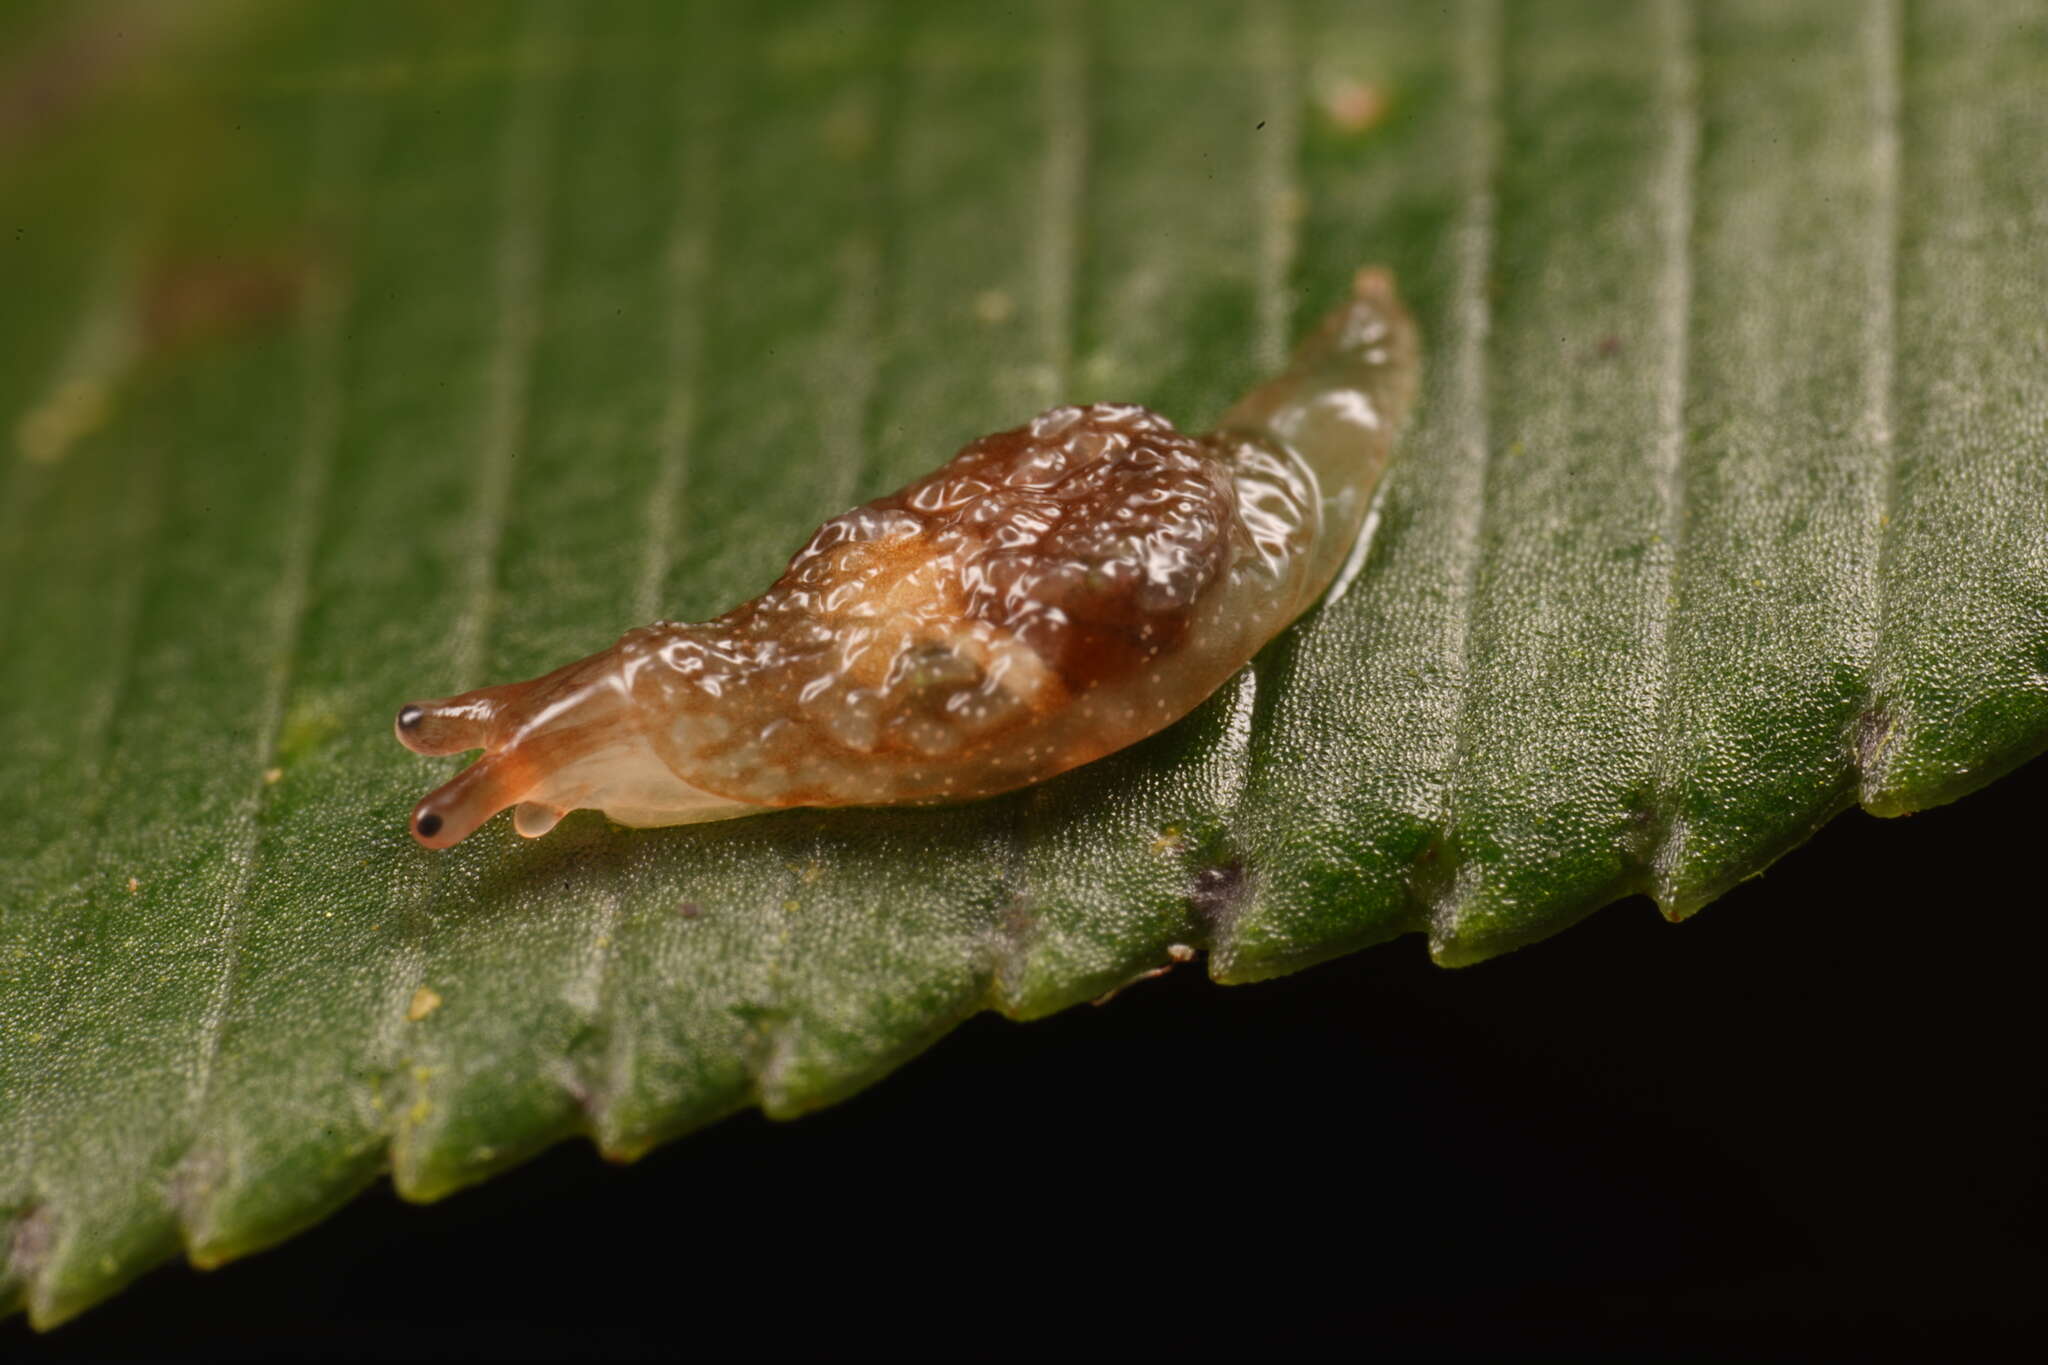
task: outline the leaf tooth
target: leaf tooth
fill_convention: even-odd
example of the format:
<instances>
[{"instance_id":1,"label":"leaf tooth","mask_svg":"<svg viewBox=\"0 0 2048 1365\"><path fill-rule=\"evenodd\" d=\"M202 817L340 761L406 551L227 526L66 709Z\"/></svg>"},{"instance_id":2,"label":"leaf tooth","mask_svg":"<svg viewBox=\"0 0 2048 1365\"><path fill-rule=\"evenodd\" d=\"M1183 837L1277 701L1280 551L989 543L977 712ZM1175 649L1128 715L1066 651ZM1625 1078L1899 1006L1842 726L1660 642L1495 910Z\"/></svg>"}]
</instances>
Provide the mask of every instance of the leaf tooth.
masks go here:
<instances>
[{"instance_id":1,"label":"leaf tooth","mask_svg":"<svg viewBox=\"0 0 2048 1365\"><path fill-rule=\"evenodd\" d=\"M2019 225L2048 219L2048 198L2034 169L2048 143L2048 128L2014 54L2039 51L2044 37L2039 10L1980 3L1938 8L1902 6L1900 40L1896 42L1899 212L1895 318L1898 358L1890 479L1877 560L1878 629L1868 692L1890 723L1858 793L1866 810L1892 816L1956 799L2040 752L2048 702L2048 478L2038 414L2042 389L2037 301L2048 287L2038 232Z\"/></svg>"}]
</instances>

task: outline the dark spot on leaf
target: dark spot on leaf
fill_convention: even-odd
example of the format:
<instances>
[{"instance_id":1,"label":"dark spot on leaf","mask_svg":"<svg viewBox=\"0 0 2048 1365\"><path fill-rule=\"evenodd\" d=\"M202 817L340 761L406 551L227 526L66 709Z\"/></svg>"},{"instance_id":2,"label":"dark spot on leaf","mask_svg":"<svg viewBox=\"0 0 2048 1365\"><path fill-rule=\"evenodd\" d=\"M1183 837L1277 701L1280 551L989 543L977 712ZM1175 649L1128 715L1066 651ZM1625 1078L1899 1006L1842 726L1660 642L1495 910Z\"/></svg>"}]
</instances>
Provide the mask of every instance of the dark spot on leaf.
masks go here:
<instances>
[{"instance_id":1,"label":"dark spot on leaf","mask_svg":"<svg viewBox=\"0 0 2048 1365\"><path fill-rule=\"evenodd\" d=\"M677 908L678 917L688 920L699 918L702 913L701 907L696 902L683 902Z\"/></svg>"},{"instance_id":2,"label":"dark spot on leaf","mask_svg":"<svg viewBox=\"0 0 2048 1365\"><path fill-rule=\"evenodd\" d=\"M1622 344L1619 338L1613 335L1607 335L1600 339L1595 348L1597 356L1602 359L1611 359L1619 355L1622 348Z\"/></svg>"},{"instance_id":3,"label":"dark spot on leaf","mask_svg":"<svg viewBox=\"0 0 2048 1365\"><path fill-rule=\"evenodd\" d=\"M56 1235L54 1220L47 1205L33 1204L22 1209L15 1215L6 1253L5 1268L15 1279L25 1282L36 1278L54 1243Z\"/></svg>"},{"instance_id":4,"label":"dark spot on leaf","mask_svg":"<svg viewBox=\"0 0 2048 1365\"><path fill-rule=\"evenodd\" d=\"M152 347L166 349L283 324L294 315L318 265L313 253L300 245L261 252L159 261L144 285L141 309L144 333Z\"/></svg>"},{"instance_id":5,"label":"dark spot on leaf","mask_svg":"<svg viewBox=\"0 0 2048 1365\"><path fill-rule=\"evenodd\" d=\"M1246 875L1242 863L1232 862L1203 869L1195 876L1189 896L1190 909L1206 930L1213 930L1227 920L1241 903L1246 883Z\"/></svg>"},{"instance_id":6,"label":"dark spot on leaf","mask_svg":"<svg viewBox=\"0 0 2048 1365\"><path fill-rule=\"evenodd\" d=\"M111 12L95 7L81 7L22 42L18 38L0 75L0 153L11 154L58 131L77 114L91 107L95 98L176 33L174 6L139 6Z\"/></svg>"},{"instance_id":7,"label":"dark spot on leaf","mask_svg":"<svg viewBox=\"0 0 2048 1365\"><path fill-rule=\"evenodd\" d=\"M1002 933L1009 939L1020 939L1036 926L1038 917L1027 898L1020 893L1014 893L1006 905L1000 921Z\"/></svg>"},{"instance_id":8,"label":"dark spot on leaf","mask_svg":"<svg viewBox=\"0 0 2048 1365\"><path fill-rule=\"evenodd\" d=\"M1873 705L1860 714L1855 724L1853 738L1855 759L1860 771L1867 775L1877 772L1883 760L1885 748L1890 737L1893 721L1888 711L1882 705Z\"/></svg>"},{"instance_id":9,"label":"dark spot on leaf","mask_svg":"<svg viewBox=\"0 0 2048 1365\"><path fill-rule=\"evenodd\" d=\"M1448 834L1438 834L1414 857L1409 877L1410 896L1417 906L1432 907L1442 903L1451 895L1460 859L1459 851Z\"/></svg>"}]
</instances>

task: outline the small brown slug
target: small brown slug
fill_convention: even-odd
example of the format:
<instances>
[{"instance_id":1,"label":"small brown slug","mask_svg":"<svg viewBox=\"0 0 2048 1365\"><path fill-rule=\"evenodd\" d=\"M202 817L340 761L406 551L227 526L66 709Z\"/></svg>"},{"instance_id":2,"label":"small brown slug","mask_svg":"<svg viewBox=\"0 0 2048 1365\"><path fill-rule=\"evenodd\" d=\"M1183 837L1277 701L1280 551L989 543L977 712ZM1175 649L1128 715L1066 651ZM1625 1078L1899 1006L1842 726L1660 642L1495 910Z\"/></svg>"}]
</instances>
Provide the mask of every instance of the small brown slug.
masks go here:
<instances>
[{"instance_id":1,"label":"small brown slug","mask_svg":"<svg viewBox=\"0 0 2048 1365\"><path fill-rule=\"evenodd\" d=\"M418 754L485 753L416 806L410 828L424 846L446 849L509 806L521 835L540 836L572 808L597 808L622 825L653 826L726 818L781 807L885 804L982 797L1040 781L1129 745L1167 726L1204 700L1324 591L1352 548L1418 382L1416 331L1386 271L1367 268L1276 377L1239 400L1210 435L1190 437L1143 407L1115 404L1052 408L1023 427L978 439L928 477L824 523L765 594L705 623L660 622L629 632L610 648L538 678L405 705L395 720L398 739Z\"/></svg>"}]
</instances>

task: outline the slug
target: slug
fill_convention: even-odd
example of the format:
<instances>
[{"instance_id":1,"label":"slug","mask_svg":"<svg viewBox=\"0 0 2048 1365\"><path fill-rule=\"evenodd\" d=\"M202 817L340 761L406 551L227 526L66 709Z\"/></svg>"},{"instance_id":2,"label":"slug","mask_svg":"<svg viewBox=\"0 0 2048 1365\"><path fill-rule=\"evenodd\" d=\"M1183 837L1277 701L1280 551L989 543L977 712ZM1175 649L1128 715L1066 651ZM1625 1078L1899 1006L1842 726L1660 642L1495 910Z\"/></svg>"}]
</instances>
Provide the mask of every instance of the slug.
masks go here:
<instances>
[{"instance_id":1,"label":"slug","mask_svg":"<svg viewBox=\"0 0 2048 1365\"><path fill-rule=\"evenodd\" d=\"M1146 408L1116 403L1052 408L1023 427L978 439L924 479L824 523L765 594L705 623L659 622L627 633L613 647L538 678L405 705L395 719L398 740L419 754L486 753L415 806L410 829L423 846L446 849L509 806L520 835L539 837L571 809L594 807L624 826L653 826L727 818L780 807L922 802L982 797L1044 780L1152 735L1196 707L1323 592L1352 547L1417 385L1417 335L1386 271L1369 268L1296 351L1287 370L1240 399L1209 436L1188 436Z\"/></svg>"}]
</instances>

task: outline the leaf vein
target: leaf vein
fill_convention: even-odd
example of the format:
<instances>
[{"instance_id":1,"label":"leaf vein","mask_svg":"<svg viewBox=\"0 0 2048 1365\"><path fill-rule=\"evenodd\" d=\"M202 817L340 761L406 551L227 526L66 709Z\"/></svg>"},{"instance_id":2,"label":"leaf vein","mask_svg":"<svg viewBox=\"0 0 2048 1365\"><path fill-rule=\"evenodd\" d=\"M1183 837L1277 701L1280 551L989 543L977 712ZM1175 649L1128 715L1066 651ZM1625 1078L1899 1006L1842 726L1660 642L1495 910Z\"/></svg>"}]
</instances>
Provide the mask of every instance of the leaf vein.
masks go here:
<instances>
[{"instance_id":1,"label":"leaf vein","mask_svg":"<svg viewBox=\"0 0 2048 1365\"><path fill-rule=\"evenodd\" d=\"M663 281L668 313L666 369L671 385L659 435L660 458L652 491L643 573L636 599L636 621L650 621L659 616L688 489L704 338L702 290L717 242L722 115L727 99L720 71L699 70L682 83L678 104L677 167L678 189L664 246ZM587 988L603 1038L596 1048L603 1079L587 1107L596 1138L602 1143L610 1140L610 1105L627 1090L634 1061L633 1029L620 1027L611 984L614 965L620 951L618 921L626 891L622 872L614 876L608 900L593 930L593 963ZM692 51L709 50L710 44L693 40Z\"/></svg>"},{"instance_id":2,"label":"leaf vein","mask_svg":"<svg viewBox=\"0 0 2048 1365\"><path fill-rule=\"evenodd\" d=\"M1465 502L1472 509L1459 519L1456 559L1465 565L1457 603L1462 617L1445 664L1456 698L1445 761L1439 838L1423 851L1426 858L1442 843L1441 890L1425 907L1433 943L1442 940L1453 927L1457 907L1456 774L1468 757L1467 735L1471 694L1469 663L1479 625L1476 613L1484 539L1494 500L1489 374L1492 320L1489 286L1495 261L1502 133L1502 90L1505 77L1505 38L1500 0L1466 0L1461 15L1460 81L1475 144L1467 161L1467 189L1458 224L1453 299L1457 340L1448 355L1454 447L1462 446L1472 467L1477 496ZM1424 871L1420 860L1409 870L1412 886Z\"/></svg>"},{"instance_id":3,"label":"leaf vein","mask_svg":"<svg viewBox=\"0 0 2048 1365\"><path fill-rule=\"evenodd\" d=\"M256 733L255 774L231 824L233 878L223 897L214 937L222 959L199 1022L188 1086L187 1122L196 1123L206 1101L226 1021L238 955L240 927L260 859L260 816L271 785L262 774L274 758L300 650L315 553L326 511L341 410L341 331L348 304L345 284L324 268L313 276L302 310L300 337L304 415L280 575L270 625L271 653L279 662L262 689ZM353 185L355 148L336 109L343 97L331 93L322 100L309 196L309 215L316 224L330 219Z\"/></svg>"},{"instance_id":4,"label":"leaf vein","mask_svg":"<svg viewBox=\"0 0 2048 1365\"><path fill-rule=\"evenodd\" d=\"M1895 519L1901 503L1902 461L1893 424L1896 404L1902 154L1904 116L1905 0L1874 0L1868 30L1872 77L1870 96L1875 133L1872 148L1875 194L1875 284L1869 299L1871 352L1865 400L1870 439L1883 466L1878 515L1863 559L1870 565L1868 632L1865 641L1865 696L1849 753L1859 778L1860 798L1868 804L1883 784L1883 757L1887 726L1883 718L1886 675L1887 622L1892 610L1892 569L1899 551Z\"/></svg>"},{"instance_id":5,"label":"leaf vein","mask_svg":"<svg viewBox=\"0 0 2048 1365\"><path fill-rule=\"evenodd\" d=\"M1690 0L1670 0L1660 8L1660 30L1667 46L1659 60L1662 99L1670 125L1664 173L1656 189L1664 266L1656 285L1656 309L1663 332L1660 381L1657 395L1653 482L1662 514L1663 580L1650 605L1648 654L1657 660L1656 696L1650 705L1655 738L1651 785L1654 843L1646 860L1658 898L1671 905L1662 882L1683 853L1686 831L1677 796L1680 738L1676 733L1680 692L1673 682L1683 642L1678 597L1683 585L1691 506L1687 491L1688 440L1685 423L1690 361L1690 322L1694 284L1695 212L1699 171L1701 102L1697 17Z\"/></svg>"},{"instance_id":6,"label":"leaf vein","mask_svg":"<svg viewBox=\"0 0 2048 1365\"><path fill-rule=\"evenodd\" d=\"M480 668L496 603L496 563L510 501L517 448L525 430L534 349L541 325L539 296L547 246L544 216L550 185L561 69L547 65L524 73L516 85L499 148L500 236L494 260L494 305L499 325L488 373L488 394L477 458L477 494L463 566L464 607L454 627L451 657L457 679L474 678ZM446 862L438 862L409 888L399 870L393 900L407 924L390 960L387 995L381 1005L370 1055L393 1069L402 1050L407 1008L427 960L420 912L447 873ZM523 21L521 46L537 54L562 43L570 8L533 0ZM407 1133L413 1105L390 1110L395 1170L405 1179ZM427 1080L416 1074L415 1085L424 1089Z\"/></svg>"}]
</instances>

